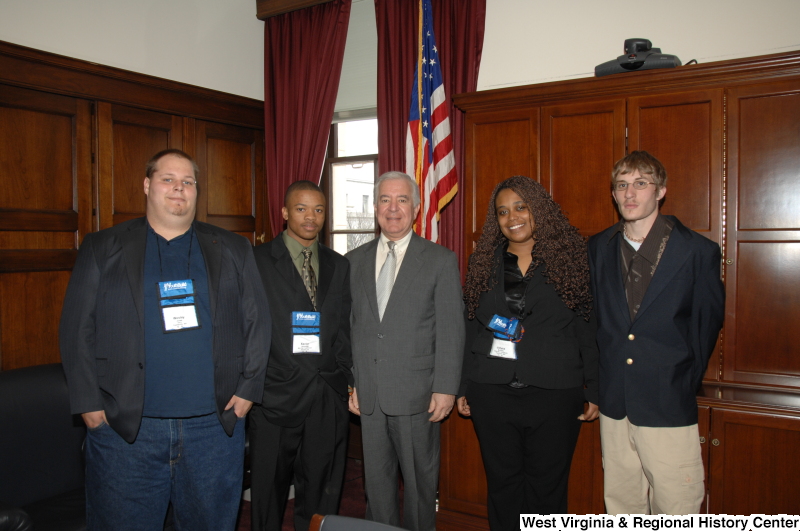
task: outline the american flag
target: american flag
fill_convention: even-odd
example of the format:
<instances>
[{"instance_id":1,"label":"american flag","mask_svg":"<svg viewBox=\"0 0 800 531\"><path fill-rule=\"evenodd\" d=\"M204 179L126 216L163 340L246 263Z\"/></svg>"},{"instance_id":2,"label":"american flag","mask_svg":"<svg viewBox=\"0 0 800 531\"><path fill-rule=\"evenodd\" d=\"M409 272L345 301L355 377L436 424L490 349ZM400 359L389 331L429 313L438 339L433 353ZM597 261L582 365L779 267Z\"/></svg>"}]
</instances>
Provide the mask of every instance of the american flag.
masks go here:
<instances>
[{"instance_id":1,"label":"american flag","mask_svg":"<svg viewBox=\"0 0 800 531\"><path fill-rule=\"evenodd\" d=\"M439 212L457 194L457 179L447 100L443 85L438 53L433 31L431 0L420 0L421 18L418 59L412 92L406 143L406 173L415 178L420 188L421 208L415 224L416 233L434 242L439 240L438 226Z\"/></svg>"}]
</instances>

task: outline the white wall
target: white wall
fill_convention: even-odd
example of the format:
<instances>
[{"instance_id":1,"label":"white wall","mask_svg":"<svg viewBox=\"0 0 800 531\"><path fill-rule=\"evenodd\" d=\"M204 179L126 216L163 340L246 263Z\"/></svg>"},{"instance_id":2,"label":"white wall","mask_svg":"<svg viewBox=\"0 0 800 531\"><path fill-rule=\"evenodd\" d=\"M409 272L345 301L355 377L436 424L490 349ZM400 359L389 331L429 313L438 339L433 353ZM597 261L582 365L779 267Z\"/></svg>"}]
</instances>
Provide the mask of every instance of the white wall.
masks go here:
<instances>
[{"instance_id":1,"label":"white wall","mask_svg":"<svg viewBox=\"0 0 800 531\"><path fill-rule=\"evenodd\" d=\"M478 83L479 90L593 76L595 66L623 54L623 43L626 38L640 37L648 39L664 53L677 55L684 64L694 58L701 63L800 49L800 0L671 0L634 2L629 0L488 0L484 45Z\"/></svg>"},{"instance_id":2,"label":"white wall","mask_svg":"<svg viewBox=\"0 0 800 531\"><path fill-rule=\"evenodd\" d=\"M665 53L677 55L684 63L693 58L705 62L800 49L800 0L663 0L659 2L632 2L628 0L487 0L486 34L478 90L592 76L594 66L622 54L623 40L632 37L648 38ZM90 61L263 100L263 23L256 18L255 0L0 0L0 40ZM364 61L364 69L375 69L374 27L367 27L356 62ZM372 16L368 0L355 0L353 14L367 26ZM360 98L340 97L336 110L359 108ZM364 101L363 107L374 107L374 100ZM348 57L347 65L359 69Z\"/></svg>"},{"instance_id":3,"label":"white wall","mask_svg":"<svg viewBox=\"0 0 800 531\"><path fill-rule=\"evenodd\" d=\"M263 100L263 33L264 23L256 18L256 0L0 0L0 40L67 56L252 98Z\"/></svg>"}]
</instances>

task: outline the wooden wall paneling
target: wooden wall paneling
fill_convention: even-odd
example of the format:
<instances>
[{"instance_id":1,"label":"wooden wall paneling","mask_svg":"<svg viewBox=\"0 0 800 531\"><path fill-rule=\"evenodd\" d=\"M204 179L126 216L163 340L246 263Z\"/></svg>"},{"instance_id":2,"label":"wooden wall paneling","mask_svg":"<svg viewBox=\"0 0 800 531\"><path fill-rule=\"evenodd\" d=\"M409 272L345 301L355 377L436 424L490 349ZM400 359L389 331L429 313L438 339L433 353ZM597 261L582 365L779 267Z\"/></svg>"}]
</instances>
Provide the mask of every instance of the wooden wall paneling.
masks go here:
<instances>
[{"instance_id":1,"label":"wooden wall paneling","mask_svg":"<svg viewBox=\"0 0 800 531\"><path fill-rule=\"evenodd\" d=\"M89 101L0 84L0 178L3 184L0 188L0 369L5 370L36 364L59 362L57 328L70 267L74 264L78 240L91 229L91 105Z\"/></svg>"},{"instance_id":2,"label":"wooden wall paneling","mask_svg":"<svg viewBox=\"0 0 800 531\"><path fill-rule=\"evenodd\" d=\"M263 128L263 101L234 95L178 82L58 55L6 42L0 41L0 82L54 93L119 104L182 116L192 117L255 128Z\"/></svg>"},{"instance_id":3,"label":"wooden wall paneling","mask_svg":"<svg viewBox=\"0 0 800 531\"><path fill-rule=\"evenodd\" d=\"M70 275L68 271L28 272L0 273L0 369L7 370L34 365L60 362L60 355L58 347L58 329L64 296Z\"/></svg>"},{"instance_id":4,"label":"wooden wall paneling","mask_svg":"<svg viewBox=\"0 0 800 531\"><path fill-rule=\"evenodd\" d=\"M797 325L800 320L800 232L795 232L795 241L756 240L740 238L736 243L736 272L727 279L735 292L733 299L736 327L726 327L725 367L726 379L755 383L800 387L800 356L797 351L800 340L800 330Z\"/></svg>"},{"instance_id":5,"label":"wooden wall paneling","mask_svg":"<svg viewBox=\"0 0 800 531\"><path fill-rule=\"evenodd\" d=\"M442 425L441 454L443 458L440 467L439 514L454 513L478 517L487 519L487 485L477 437L471 420L454 413Z\"/></svg>"},{"instance_id":6,"label":"wooden wall paneling","mask_svg":"<svg viewBox=\"0 0 800 531\"><path fill-rule=\"evenodd\" d=\"M595 78L591 77L481 91L454 95L453 99L456 106L467 113L510 110L562 103L611 99L646 93L658 93L666 91L681 92L698 89L702 90L777 80L800 74L800 50L768 55L735 59L694 65L685 65L679 68L650 70Z\"/></svg>"},{"instance_id":7,"label":"wooden wall paneling","mask_svg":"<svg viewBox=\"0 0 800 531\"><path fill-rule=\"evenodd\" d=\"M91 109L89 101L39 92L0 84L0 174L3 184L0 188L0 231L17 231L45 233L84 233L91 229ZM52 234L49 239L41 233L38 238L42 249L48 249L53 243L62 248L64 242L63 234ZM19 235L5 233L4 237L10 246L19 241Z\"/></svg>"},{"instance_id":8,"label":"wooden wall paneling","mask_svg":"<svg viewBox=\"0 0 800 531\"><path fill-rule=\"evenodd\" d=\"M167 148L183 149L183 119L179 116L155 112L102 102L97 102L97 128L98 216L97 229L105 229L127 220L144 216L146 203L143 188L146 162L156 153Z\"/></svg>"},{"instance_id":9,"label":"wooden wall paneling","mask_svg":"<svg viewBox=\"0 0 800 531\"><path fill-rule=\"evenodd\" d=\"M605 508L603 494L603 470L599 420L587 423L583 423L572 461L569 482L568 510L570 514L605 514Z\"/></svg>"},{"instance_id":10,"label":"wooden wall paneling","mask_svg":"<svg viewBox=\"0 0 800 531\"><path fill-rule=\"evenodd\" d=\"M800 128L800 78L789 81L732 88L728 94L728 195L729 213L725 260L727 289L726 326L723 336L723 380L800 387L800 358L797 347L800 342L800 332L796 324L800 319L800 186Z\"/></svg>"},{"instance_id":11,"label":"wooden wall paneling","mask_svg":"<svg viewBox=\"0 0 800 531\"><path fill-rule=\"evenodd\" d=\"M662 213L675 215L688 227L719 243L722 239L722 217L721 192L722 186L724 121L722 89L707 90L628 98L628 151L645 150L657 157L665 166L668 176L667 195L661 209Z\"/></svg>"},{"instance_id":12,"label":"wooden wall paneling","mask_svg":"<svg viewBox=\"0 0 800 531\"><path fill-rule=\"evenodd\" d=\"M601 231L616 222L618 218L611 194L610 185L611 173L614 162L625 155L625 100L620 98L606 101L553 105L542 108L541 141L541 182L568 217L584 236L589 236Z\"/></svg>"},{"instance_id":13,"label":"wooden wall paneling","mask_svg":"<svg viewBox=\"0 0 800 531\"><path fill-rule=\"evenodd\" d=\"M486 217L488 202L497 183L513 175L524 175L539 181L539 108L525 108L513 111L505 112L472 113L467 114L465 127L471 132L466 136L464 194L465 240L464 251L469 257L480 235Z\"/></svg>"},{"instance_id":14,"label":"wooden wall paneling","mask_svg":"<svg viewBox=\"0 0 800 531\"><path fill-rule=\"evenodd\" d=\"M196 157L200 170L200 196L198 200L198 218L244 236L254 243L257 229L256 220L266 217L266 206L265 187L259 185L264 182L263 173L264 139L262 131L247 128L196 120Z\"/></svg>"},{"instance_id":15,"label":"wooden wall paneling","mask_svg":"<svg viewBox=\"0 0 800 531\"><path fill-rule=\"evenodd\" d=\"M796 479L800 474L800 461L794 457L800 445L800 413L772 414L768 412L743 411L722 407L713 407L712 412L710 459L710 479L709 512L715 514L796 514L800 488Z\"/></svg>"},{"instance_id":16,"label":"wooden wall paneling","mask_svg":"<svg viewBox=\"0 0 800 531\"><path fill-rule=\"evenodd\" d=\"M800 81L749 87L731 91L731 120L731 126L738 142L734 143L733 135L731 148L738 151L738 218L737 229L742 231L749 230L783 230L800 229L800 189L797 185L800 177L800 131L797 126L800 121Z\"/></svg>"}]
</instances>

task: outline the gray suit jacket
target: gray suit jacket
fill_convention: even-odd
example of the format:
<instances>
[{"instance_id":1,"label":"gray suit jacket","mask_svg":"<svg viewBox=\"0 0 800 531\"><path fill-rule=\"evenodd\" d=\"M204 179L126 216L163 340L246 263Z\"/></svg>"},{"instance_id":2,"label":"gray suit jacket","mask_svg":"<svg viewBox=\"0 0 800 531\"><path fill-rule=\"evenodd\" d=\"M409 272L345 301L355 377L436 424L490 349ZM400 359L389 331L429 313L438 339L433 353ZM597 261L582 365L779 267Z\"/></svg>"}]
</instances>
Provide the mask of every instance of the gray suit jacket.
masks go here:
<instances>
[{"instance_id":1,"label":"gray suit jacket","mask_svg":"<svg viewBox=\"0 0 800 531\"><path fill-rule=\"evenodd\" d=\"M372 414L377 400L386 415L410 415L428 411L432 392L456 394L459 388L464 340L463 304L457 259L453 252L413 234L409 243L382 320L379 319L376 288L376 258L378 238L346 254L351 264L351 287L352 295L351 334L355 382L361 413Z\"/></svg>"}]
</instances>

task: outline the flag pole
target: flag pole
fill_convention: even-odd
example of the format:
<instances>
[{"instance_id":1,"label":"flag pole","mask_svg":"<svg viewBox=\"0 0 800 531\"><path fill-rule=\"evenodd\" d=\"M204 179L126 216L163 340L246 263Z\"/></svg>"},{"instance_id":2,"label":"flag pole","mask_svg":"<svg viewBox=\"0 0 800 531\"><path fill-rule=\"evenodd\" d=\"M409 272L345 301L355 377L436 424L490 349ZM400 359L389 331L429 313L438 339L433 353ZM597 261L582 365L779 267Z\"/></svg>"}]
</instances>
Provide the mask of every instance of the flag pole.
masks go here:
<instances>
[{"instance_id":1,"label":"flag pole","mask_svg":"<svg viewBox=\"0 0 800 531\"><path fill-rule=\"evenodd\" d=\"M418 110L420 118L418 128L418 139L417 154L415 164L415 179L419 188L420 204L420 208L418 216L418 234L424 235L424 194L422 168L423 168L423 136L422 129L423 117L422 108L424 103L423 100L422 80L423 72L422 60L423 54L423 22L424 18L423 5L423 0L419 0L418 41L417 76L417 96Z\"/></svg>"}]
</instances>

